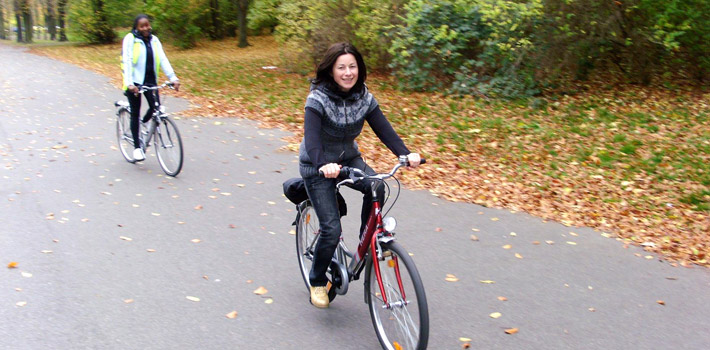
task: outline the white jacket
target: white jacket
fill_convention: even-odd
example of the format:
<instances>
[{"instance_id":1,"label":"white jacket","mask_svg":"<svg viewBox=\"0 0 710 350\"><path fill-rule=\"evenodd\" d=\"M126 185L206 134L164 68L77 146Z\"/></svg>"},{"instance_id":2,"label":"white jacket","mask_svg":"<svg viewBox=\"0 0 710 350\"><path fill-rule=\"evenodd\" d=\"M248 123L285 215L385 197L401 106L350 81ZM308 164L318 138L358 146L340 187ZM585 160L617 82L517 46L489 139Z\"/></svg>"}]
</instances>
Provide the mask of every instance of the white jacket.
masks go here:
<instances>
[{"instance_id":1,"label":"white jacket","mask_svg":"<svg viewBox=\"0 0 710 350\"><path fill-rule=\"evenodd\" d=\"M146 46L141 38L135 37L133 33L129 33L123 38L121 65L123 73L123 89L126 90L128 86L136 84L143 84L145 76L146 61L147 57L146 52ZM162 44L154 34L151 38L151 47L152 47L155 75L158 80L160 67L172 83L178 80L168 59L163 50Z\"/></svg>"}]
</instances>

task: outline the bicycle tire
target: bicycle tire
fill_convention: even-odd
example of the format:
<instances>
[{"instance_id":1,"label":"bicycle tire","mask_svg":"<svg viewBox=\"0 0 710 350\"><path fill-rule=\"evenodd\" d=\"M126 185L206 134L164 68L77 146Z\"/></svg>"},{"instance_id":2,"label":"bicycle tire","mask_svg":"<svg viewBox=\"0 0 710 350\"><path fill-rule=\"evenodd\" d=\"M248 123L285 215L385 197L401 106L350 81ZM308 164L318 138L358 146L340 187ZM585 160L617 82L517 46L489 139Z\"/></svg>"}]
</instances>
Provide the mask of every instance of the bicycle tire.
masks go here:
<instances>
[{"instance_id":1,"label":"bicycle tire","mask_svg":"<svg viewBox=\"0 0 710 350\"><path fill-rule=\"evenodd\" d=\"M410 349L415 350L422 350L427 348L429 329L428 307L424 287L421 279L413 260L402 246L393 241L381 244L384 260L380 261L369 256L366 266L365 285L366 301L369 307L372 322L383 349L392 350ZM383 286L389 303L395 305L384 309L384 303L374 269L374 263L379 263ZM403 300L397 280L395 266L399 266L399 273L404 291L407 300Z\"/></svg>"},{"instance_id":2,"label":"bicycle tire","mask_svg":"<svg viewBox=\"0 0 710 350\"><path fill-rule=\"evenodd\" d=\"M154 138L155 151L157 155L159 163L162 169L168 176L175 177L180 173L183 165L183 146L181 137L178 129L173 120L167 117L163 117L159 126L155 131Z\"/></svg>"},{"instance_id":3,"label":"bicycle tire","mask_svg":"<svg viewBox=\"0 0 710 350\"><path fill-rule=\"evenodd\" d=\"M135 149L130 127L130 112L125 108L120 108L117 113L117 118L116 127L118 147L123 157L130 163L135 163L136 161L132 155L132 151Z\"/></svg>"},{"instance_id":4,"label":"bicycle tire","mask_svg":"<svg viewBox=\"0 0 710 350\"><path fill-rule=\"evenodd\" d=\"M320 228L319 221L314 209L309 202L304 203L306 204L299 205L299 215L296 227L296 248L300 272L305 285L310 294L310 286L311 288L309 277L312 264L315 245L319 236ZM331 285L328 291L329 300L332 302L336 295L336 289Z\"/></svg>"}]
</instances>

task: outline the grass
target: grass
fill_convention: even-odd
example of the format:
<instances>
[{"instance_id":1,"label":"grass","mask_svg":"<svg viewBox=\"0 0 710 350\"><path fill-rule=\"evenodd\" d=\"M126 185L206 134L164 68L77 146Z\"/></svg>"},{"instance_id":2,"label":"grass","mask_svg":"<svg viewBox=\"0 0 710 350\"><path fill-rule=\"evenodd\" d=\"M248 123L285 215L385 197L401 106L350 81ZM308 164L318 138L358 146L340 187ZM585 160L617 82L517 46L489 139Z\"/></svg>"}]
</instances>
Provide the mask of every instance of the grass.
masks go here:
<instances>
[{"instance_id":1,"label":"grass","mask_svg":"<svg viewBox=\"0 0 710 350\"><path fill-rule=\"evenodd\" d=\"M570 225L584 225L615 233L630 240L646 240L658 243L655 250L677 261L709 265L705 257L692 252L709 252L710 132L708 127L710 94L676 87L672 90L634 86L611 87L603 84L587 90L595 92L513 101L489 100L397 91L392 77L371 73L367 83L390 121L411 148L432 159L432 164L404 176L410 186L429 189L449 199L525 211ZM201 106L187 114L214 116L237 116L259 120L268 125L284 127L297 134L290 140L292 149L297 147L308 86L307 77L289 72L281 66L279 47L271 37L253 37L249 48L238 49L234 40L201 43L196 49L180 50L167 45L166 51L183 84L185 95ZM33 51L74 63L112 77L118 87L120 75L118 60L120 44L102 46L36 45ZM366 128L360 144L370 159L391 157ZM279 69L263 69L275 65ZM669 241L658 237L673 237Z\"/></svg>"}]
</instances>

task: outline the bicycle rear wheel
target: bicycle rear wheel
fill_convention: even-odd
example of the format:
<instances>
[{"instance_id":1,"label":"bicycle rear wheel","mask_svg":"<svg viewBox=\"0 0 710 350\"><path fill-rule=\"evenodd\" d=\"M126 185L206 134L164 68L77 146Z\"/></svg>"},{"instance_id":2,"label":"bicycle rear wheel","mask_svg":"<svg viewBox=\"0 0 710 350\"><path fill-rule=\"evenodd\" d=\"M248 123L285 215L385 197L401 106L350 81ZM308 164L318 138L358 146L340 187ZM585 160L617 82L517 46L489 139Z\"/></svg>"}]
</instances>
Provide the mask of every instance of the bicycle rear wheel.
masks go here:
<instances>
[{"instance_id":1,"label":"bicycle rear wheel","mask_svg":"<svg viewBox=\"0 0 710 350\"><path fill-rule=\"evenodd\" d=\"M116 129L118 146L121 153L126 160L131 163L135 163L136 162L132 154L134 147L133 137L132 136L130 126L130 113L126 108L122 108L118 111L117 116Z\"/></svg>"},{"instance_id":2,"label":"bicycle rear wheel","mask_svg":"<svg viewBox=\"0 0 710 350\"><path fill-rule=\"evenodd\" d=\"M296 228L296 247L300 271L307 289L310 291L310 283L309 276L312 265L315 248L320 232L320 224L314 208L310 204L310 202L306 202L299 205L299 216ZM336 288L331 285L328 291L329 300L332 301L336 295Z\"/></svg>"},{"instance_id":3,"label":"bicycle rear wheel","mask_svg":"<svg viewBox=\"0 0 710 350\"><path fill-rule=\"evenodd\" d=\"M384 349L391 350L409 349L413 350L426 349L428 341L429 326L428 309L424 287L413 260L401 246L395 242L381 243L383 259L378 261L375 257L368 258L365 277L366 299L368 303L373 324L379 340ZM387 300L385 304L375 271L375 264L379 264L382 281L382 288Z\"/></svg>"},{"instance_id":4,"label":"bicycle rear wheel","mask_svg":"<svg viewBox=\"0 0 710 350\"><path fill-rule=\"evenodd\" d=\"M296 246L300 271L306 287L310 290L309 274L312 266L315 247L320 231L320 227L318 218L314 209L309 202L299 204L300 213L296 228Z\"/></svg>"},{"instance_id":5,"label":"bicycle rear wheel","mask_svg":"<svg viewBox=\"0 0 710 350\"><path fill-rule=\"evenodd\" d=\"M170 176L177 176L181 170L183 163L183 147L180 135L176 125L170 118L162 117L158 128L156 128L154 142L157 156L161 167L166 174Z\"/></svg>"}]
</instances>

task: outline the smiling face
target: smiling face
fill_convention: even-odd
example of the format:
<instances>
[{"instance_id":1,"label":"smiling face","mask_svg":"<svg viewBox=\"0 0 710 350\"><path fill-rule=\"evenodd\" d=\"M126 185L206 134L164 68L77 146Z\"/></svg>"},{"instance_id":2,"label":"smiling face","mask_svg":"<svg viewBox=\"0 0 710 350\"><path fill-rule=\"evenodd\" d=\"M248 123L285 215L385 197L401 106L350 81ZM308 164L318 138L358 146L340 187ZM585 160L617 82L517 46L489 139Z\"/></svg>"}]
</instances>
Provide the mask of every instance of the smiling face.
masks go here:
<instances>
[{"instance_id":1,"label":"smiling face","mask_svg":"<svg viewBox=\"0 0 710 350\"><path fill-rule=\"evenodd\" d=\"M348 92L357 83L358 77L358 67L356 59L354 55L347 53L338 57L332 68L332 77L336 83L343 92Z\"/></svg>"},{"instance_id":2,"label":"smiling face","mask_svg":"<svg viewBox=\"0 0 710 350\"><path fill-rule=\"evenodd\" d=\"M152 28L151 27L149 20L146 18L141 18L137 23L136 28L141 35L146 38L150 36Z\"/></svg>"}]
</instances>

